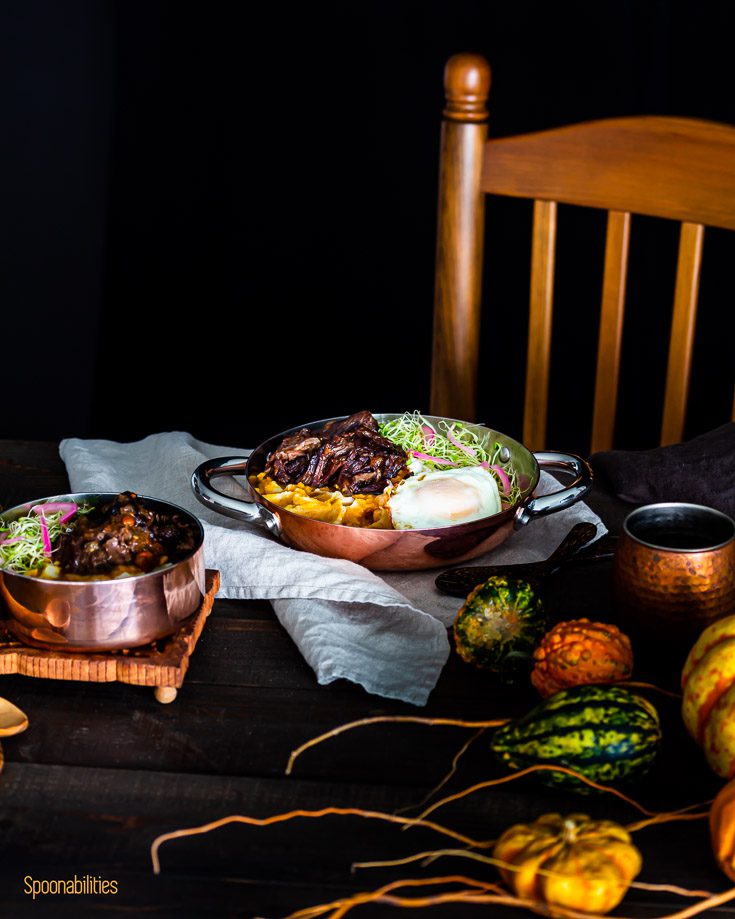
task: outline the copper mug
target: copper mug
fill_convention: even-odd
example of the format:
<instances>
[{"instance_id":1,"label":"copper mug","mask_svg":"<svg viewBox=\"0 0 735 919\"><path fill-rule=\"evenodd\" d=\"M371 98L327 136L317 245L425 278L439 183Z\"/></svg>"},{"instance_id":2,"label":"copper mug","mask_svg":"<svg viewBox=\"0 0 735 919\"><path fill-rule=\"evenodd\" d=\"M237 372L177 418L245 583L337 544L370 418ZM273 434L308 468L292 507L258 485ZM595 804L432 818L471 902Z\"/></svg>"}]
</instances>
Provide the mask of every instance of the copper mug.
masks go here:
<instances>
[{"instance_id":1,"label":"copper mug","mask_svg":"<svg viewBox=\"0 0 735 919\"><path fill-rule=\"evenodd\" d=\"M613 561L613 586L617 609L622 622L631 631L650 637L693 639L714 620L735 612L735 521L720 511L703 505L675 502L645 505L630 513L625 520Z\"/></svg>"}]
</instances>

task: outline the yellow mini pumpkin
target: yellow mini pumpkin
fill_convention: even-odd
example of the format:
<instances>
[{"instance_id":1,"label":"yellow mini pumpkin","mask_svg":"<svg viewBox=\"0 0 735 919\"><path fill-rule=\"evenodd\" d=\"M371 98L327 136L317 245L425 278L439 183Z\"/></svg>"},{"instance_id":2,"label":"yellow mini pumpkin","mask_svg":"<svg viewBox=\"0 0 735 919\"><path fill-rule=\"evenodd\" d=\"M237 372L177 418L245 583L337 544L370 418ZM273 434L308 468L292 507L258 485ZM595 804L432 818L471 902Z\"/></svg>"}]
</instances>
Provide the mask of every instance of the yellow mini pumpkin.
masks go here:
<instances>
[{"instance_id":1,"label":"yellow mini pumpkin","mask_svg":"<svg viewBox=\"0 0 735 919\"><path fill-rule=\"evenodd\" d=\"M735 881L735 781L731 781L723 787L711 805L709 817L710 830L713 852L718 865L731 880Z\"/></svg>"},{"instance_id":2,"label":"yellow mini pumpkin","mask_svg":"<svg viewBox=\"0 0 735 919\"><path fill-rule=\"evenodd\" d=\"M531 675L532 684L545 699L564 689L581 684L609 683L628 679L632 673L633 655L630 640L614 625L591 621L585 618L558 623L544 637L534 652L534 668Z\"/></svg>"},{"instance_id":3,"label":"yellow mini pumpkin","mask_svg":"<svg viewBox=\"0 0 735 919\"><path fill-rule=\"evenodd\" d=\"M735 614L716 621L703 631L689 653L682 674L682 716L687 729L696 742L702 746L708 763L717 774L728 779L735 777Z\"/></svg>"},{"instance_id":4,"label":"yellow mini pumpkin","mask_svg":"<svg viewBox=\"0 0 735 919\"><path fill-rule=\"evenodd\" d=\"M619 904L642 865L642 858L626 830L614 821L594 820L583 814L546 814L530 824L520 824L509 827L496 843L493 856L509 866L500 868L501 876L521 898L532 900L551 908L557 907L601 914L607 913Z\"/></svg>"}]
</instances>

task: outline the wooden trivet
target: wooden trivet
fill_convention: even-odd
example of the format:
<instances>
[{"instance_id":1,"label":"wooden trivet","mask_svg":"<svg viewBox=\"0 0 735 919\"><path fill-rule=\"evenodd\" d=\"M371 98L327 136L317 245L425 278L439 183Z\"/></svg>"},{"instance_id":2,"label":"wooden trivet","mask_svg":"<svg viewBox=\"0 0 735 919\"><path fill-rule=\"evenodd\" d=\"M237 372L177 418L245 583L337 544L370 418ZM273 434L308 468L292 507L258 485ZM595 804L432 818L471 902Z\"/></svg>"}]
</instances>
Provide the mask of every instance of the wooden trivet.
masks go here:
<instances>
[{"instance_id":1,"label":"wooden trivet","mask_svg":"<svg viewBox=\"0 0 735 919\"><path fill-rule=\"evenodd\" d=\"M189 661L212 607L220 582L220 571L207 569L205 585L206 593L199 609L176 633L158 641L135 649L85 653L38 649L17 642L0 621L0 674L19 674L38 678L72 680L86 682L117 682L154 687L155 699L164 704L173 701L182 685Z\"/></svg>"}]
</instances>

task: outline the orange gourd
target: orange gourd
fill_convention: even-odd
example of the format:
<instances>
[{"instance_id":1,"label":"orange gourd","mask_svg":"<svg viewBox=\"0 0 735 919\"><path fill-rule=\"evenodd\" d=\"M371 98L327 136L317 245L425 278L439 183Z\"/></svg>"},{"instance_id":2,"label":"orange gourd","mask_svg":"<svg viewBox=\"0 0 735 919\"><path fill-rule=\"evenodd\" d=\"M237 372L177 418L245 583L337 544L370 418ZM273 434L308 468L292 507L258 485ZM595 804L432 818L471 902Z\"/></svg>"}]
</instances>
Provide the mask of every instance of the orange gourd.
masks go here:
<instances>
[{"instance_id":1,"label":"orange gourd","mask_svg":"<svg viewBox=\"0 0 735 919\"><path fill-rule=\"evenodd\" d=\"M494 857L508 865L499 869L504 880L522 898L532 900L551 908L557 907L599 914L607 913L619 904L643 865L640 853L632 843L629 833L619 824L605 820L594 820L583 814L560 815L547 813L531 824L519 824L511 827L498 839L493 852Z\"/></svg>"},{"instance_id":2,"label":"orange gourd","mask_svg":"<svg viewBox=\"0 0 735 919\"><path fill-rule=\"evenodd\" d=\"M735 615L718 620L705 629L689 653L682 672L682 716L687 729L696 742L702 746L708 763L717 774L728 779L735 777Z\"/></svg>"},{"instance_id":3,"label":"orange gourd","mask_svg":"<svg viewBox=\"0 0 735 919\"><path fill-rule=\"evenodd\" d=\"M735 781L731 781L723 787L711 805L709 816L710 832L713 851L718 864L723 871L731 880L735 881Z\"/></svg>"},{"instance_id":4,"label":"orange gourd","mask_svg":"<svg viewBox=\"0 0 735 919\"><path fill-rule=\"evenodd\" d=\"M615 682L628 679L632 673L633 657L630 640L615 625L593 622L585 618L558 623L544 637L534 652L534 668L531 675L532 684L544 698L549 697L559 691L576 685Z\"/></svg>"}]
</instances>

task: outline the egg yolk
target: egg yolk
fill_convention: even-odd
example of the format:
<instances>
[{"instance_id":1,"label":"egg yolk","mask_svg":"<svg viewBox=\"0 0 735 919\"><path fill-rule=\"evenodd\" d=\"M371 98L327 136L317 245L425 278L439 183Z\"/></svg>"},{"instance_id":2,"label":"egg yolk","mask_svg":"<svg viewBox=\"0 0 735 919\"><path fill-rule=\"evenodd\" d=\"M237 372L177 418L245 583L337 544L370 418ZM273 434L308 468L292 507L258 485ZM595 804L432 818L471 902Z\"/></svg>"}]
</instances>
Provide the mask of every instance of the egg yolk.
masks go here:
<instances>
[{"instance_id":1,"label":"egg yolk","mask_svg":"<svg viewBox=\"0 0 735 919\"><path fill-rule=\"evenodd\" d=\"M430 507L436 514L448 520L463 519L478 512L480 508L480 497L477 490L474 486L451 477L444 479L437 477L420 483L416 491L416 497L424 504Z\"/></svg>"}]
</instances>

